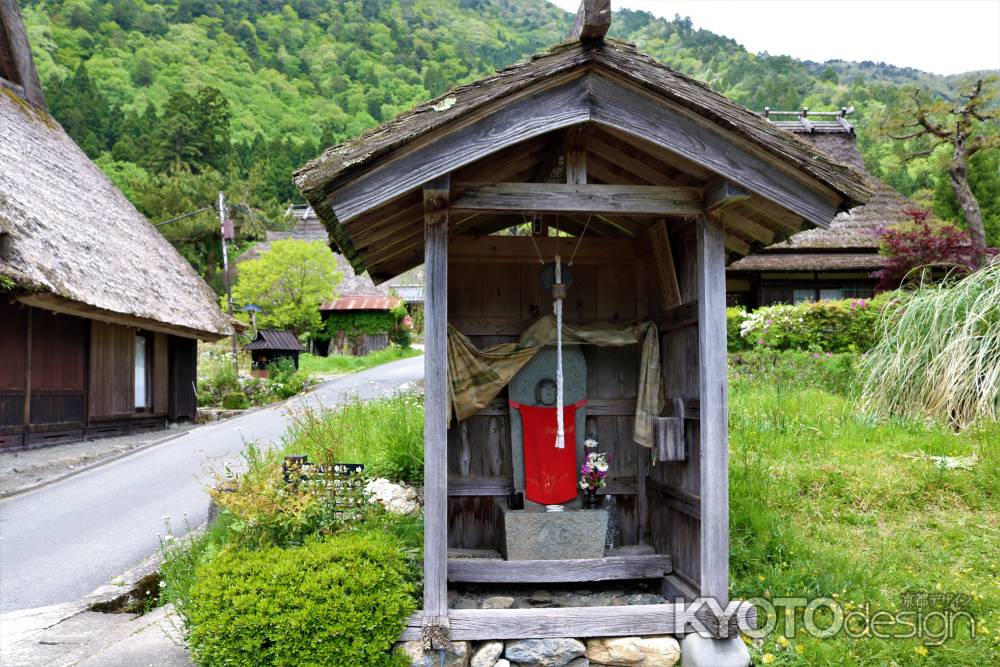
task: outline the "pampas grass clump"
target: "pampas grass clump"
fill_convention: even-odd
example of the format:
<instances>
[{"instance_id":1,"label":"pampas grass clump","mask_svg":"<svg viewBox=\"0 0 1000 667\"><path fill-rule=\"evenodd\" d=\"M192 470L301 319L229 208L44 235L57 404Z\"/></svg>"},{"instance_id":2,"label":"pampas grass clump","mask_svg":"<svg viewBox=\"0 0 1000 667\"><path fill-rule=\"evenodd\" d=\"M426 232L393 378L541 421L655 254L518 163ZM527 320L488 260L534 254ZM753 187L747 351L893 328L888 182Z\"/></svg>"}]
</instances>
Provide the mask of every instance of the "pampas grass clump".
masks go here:
<instances>
[{"instance_id":1,"label":"pampas grass clump","mask_svg":"<svg viewBox=\"0 0 1000 667\"><path fill-rule=\"evenodd\" d=\"M879 323L881 330L878 342L862 359L862 406L867 413L880 418L894 417L927 418L946 421L957 428L965 428L978 422L997 421L1000 416L1000 260L957 281L922 286L903 295L885 309Z\"/></svg>"}]
</instances>

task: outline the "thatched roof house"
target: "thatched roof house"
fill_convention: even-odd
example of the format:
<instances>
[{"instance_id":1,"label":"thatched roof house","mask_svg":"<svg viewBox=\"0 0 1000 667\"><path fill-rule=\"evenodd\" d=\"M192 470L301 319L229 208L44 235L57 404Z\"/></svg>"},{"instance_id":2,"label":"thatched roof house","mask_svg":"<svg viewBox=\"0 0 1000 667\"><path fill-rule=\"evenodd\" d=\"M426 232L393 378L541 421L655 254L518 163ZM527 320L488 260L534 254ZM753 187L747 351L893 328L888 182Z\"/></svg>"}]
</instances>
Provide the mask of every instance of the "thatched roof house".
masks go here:
<instances>
[{"instance_id":1,"label":"thatched roof house","mask_svg":"<svg viewBox=\"0 0 1000 667\"><path fill-rule=\"evenodd\" d=\"M11 353L9 374L0 373L9 400L25 407L0 416L0 444L23 444L25 431L52 427L54 432L82 433L97 417L130 423L137 411L146 411L144 418L157 415L190 416L188 389L193 379L194 339L217 339L231 332L227 319L219 308L214 294L188 263L129 202L48 113L15 1L1 0L0 5L0 233L0 306L5 324L0 346ZM128 382L139 362L150 364L148 383ZM73 396L71 410L54 394L43 400L47 390ZM169 373L174 362L175 385L182 395L170 396ZM57 359L63 370L43 368L46 359ZM43 332L49 325L61 331L47 339Z\"/></svg>"},{"instance_id":2,"label":"thatched roof house","mask_svg":"<svg viewBox=\"0 0 1000 667\"><path fill-rule=\"evenodd\" d=\"M872 296L876 281L869 275L884 265L884 257L879 254L878 229L908 220L905 210L916 207L911 201L867 171L857 147L855 129L849 121L849 110L839 112L811 113L807 110L794 112L766 111L765 116L774 126L798 136L838 161L851 167L865 178L875 194L867 204L836 215L830 227L805 230L735 262L728 269L729 293L743 303L752 307L778 302Z\"/></svg>"}]
</instances>

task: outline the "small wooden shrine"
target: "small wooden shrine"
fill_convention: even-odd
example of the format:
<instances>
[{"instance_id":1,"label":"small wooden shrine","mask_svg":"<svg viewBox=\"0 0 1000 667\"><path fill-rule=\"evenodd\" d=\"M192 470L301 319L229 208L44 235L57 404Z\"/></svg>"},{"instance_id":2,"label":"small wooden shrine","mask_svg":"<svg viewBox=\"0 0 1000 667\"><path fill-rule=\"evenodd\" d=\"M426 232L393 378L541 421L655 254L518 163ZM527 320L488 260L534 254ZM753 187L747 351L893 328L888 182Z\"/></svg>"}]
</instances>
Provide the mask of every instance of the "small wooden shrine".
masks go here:
<instances>
[{"instance_id":1,"label":"small wooden shrine","mask_svg":"<svg viewBox=\"0 0 1000 667\"><path fill-rule=\"evenodd\" d=\"M250 352L252 361L251 369L254 376L264 378L268 377L268 366L283 359L290 359L297 370L299 366L299 354L305 350L292 331L264 329L259 329L251 342L243 348Z\"/></svg>"},{"instance_id":2,"label":"small wooden shrine","mask_svg":"<svg viewBox=\"0 0 1000 667\"><path fill-rule=\"evenodd\" d=\"M683 633L692 612L716 635L727 635L731 621L690 603L701 596L728 604L728 492L725 273L726 259L746 255L763 238L786 237L806 226L827 226L836 214L866 201L870 192L857 174L703 85L604 35L611 20L607 2L584 0L572 40L485 79L458 88L350 142L331 148L296 174L296 183L324 223L336 248L379 283L423 263L426 275L424 608L411 619L404 636L438 648L444 640L571 637ZM531 487L554 470L559 485L581 465L581 458L538 462L529 442L573 450L580 429L609 460L604 492L618 498L622 546L601 556L516 558L505 550L514 518L508 499L525 482L525 509L544 513L539 525L553 544L585 539L593 523L579 520L578 501L567 498L551 515L531 502ZM504 609L448 609L448 589L468 582L546 584L653 578L662 581L665 603L615 607ZM538 438L521 407L569 406L581 406L550 431L565 439ZM531 360L554 348L556 361L525 382L524 399L513 395Z\"/></svg>"}]
</instances>

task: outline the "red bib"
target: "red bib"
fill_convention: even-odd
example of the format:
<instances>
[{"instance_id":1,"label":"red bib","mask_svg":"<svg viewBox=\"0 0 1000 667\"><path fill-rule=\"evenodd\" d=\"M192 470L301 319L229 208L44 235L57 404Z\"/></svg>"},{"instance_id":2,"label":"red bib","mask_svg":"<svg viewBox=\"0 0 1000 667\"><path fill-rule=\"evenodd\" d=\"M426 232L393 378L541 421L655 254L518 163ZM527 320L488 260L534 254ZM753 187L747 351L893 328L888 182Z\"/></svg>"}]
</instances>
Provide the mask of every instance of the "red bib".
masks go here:
<instances>
[{"instance_id":1,"label":"red bib","mask_svg":"<svg viewBox=\"0 0 1000 667\"><path fill-rule=\"evenodd\" d=\"M575 424L575 412L587 403L585 399L574 404L563 406L564 434L565 447L561 449L555 447L557 428L556 407L544 407L528 406L510 400L510 406L519 410L522 424L523 452L525 475L525 497L530 501L541 504L562 504L577 497L577 466Z\"/></svg>"}]
</instances>

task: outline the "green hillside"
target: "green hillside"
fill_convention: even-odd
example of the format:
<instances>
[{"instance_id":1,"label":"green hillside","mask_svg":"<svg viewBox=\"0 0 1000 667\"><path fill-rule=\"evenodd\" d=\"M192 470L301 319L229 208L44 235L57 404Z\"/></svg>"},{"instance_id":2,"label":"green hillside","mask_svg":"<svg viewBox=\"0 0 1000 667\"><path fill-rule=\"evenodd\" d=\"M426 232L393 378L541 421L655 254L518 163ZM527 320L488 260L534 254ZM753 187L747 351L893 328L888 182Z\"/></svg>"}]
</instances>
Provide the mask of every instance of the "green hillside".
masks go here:
<instances>
[{"instance_id":1,"label":"green hillside","mask_svg":"<svg viewBox=\"0 0 1000 667\"><path fill-rule=\"evenodd\" d=\"M52 113L151 220L162 220L206 205L219 188L246 204L239 231L244 245L268 226L279 225L283 207L298 197L288 177L293 169L328 145L350 137L460 83L476 78L558 42L568 33L572 16L543 0L21 0L22 9ZM939 213L952 213L939 154L901 167L904 148L878 137L878 129L886 111L899 103L901 84L917 83L944 95L953 92L956 81L917 71L870 63L807 63L787 57L750 54L734 40L693 28L689 19L661 20L645 12L618 11L611 35L634 43L667 64L699 78L750 108L856 108L861 148L870 167L902 191L930 204L936 193ZM207 214L160 228L211 280L215 281L214 225ZM986 192L999 181L996 156L985 155L973 165L973 186Z\"/></svg>"}]
</instances>

